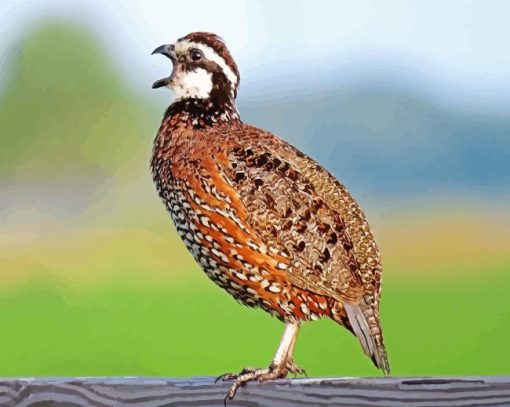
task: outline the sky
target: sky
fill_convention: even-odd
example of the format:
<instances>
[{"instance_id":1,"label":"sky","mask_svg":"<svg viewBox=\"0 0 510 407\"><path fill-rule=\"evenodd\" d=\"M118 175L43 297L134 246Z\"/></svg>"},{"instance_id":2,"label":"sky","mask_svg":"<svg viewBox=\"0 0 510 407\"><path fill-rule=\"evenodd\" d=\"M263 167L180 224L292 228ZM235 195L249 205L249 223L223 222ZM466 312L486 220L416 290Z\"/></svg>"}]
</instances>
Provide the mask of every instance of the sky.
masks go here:
<instances>
[{"instance_id":1,"label":"sky","mask_svg":"<svg viewBox=\"0 0 510 407\"><path fill-rule=\"evenodd\" d=\"M168 62L161 58L149 58L150 52L157 46L196 30L216 32L224 38L241 68L243 86L251 96L278 86L304 92L319 86L329 86L324 77L339 75L349 80L404 81L411 86L417 86L448 102L478 109L488 105L493 109L504 108L510 100L510 54L507 43L510 33L510 1L402 1L398 0L378 1L224 1L107 1L49 0L17 1L0 0L0 74L10 49L22 40L30 23L49 17L59 16L89 27L102 40L134 87L145 91L152 80L169 70ZM144 81L139 80L141 71Z\"/></svg>"}]
</instances>

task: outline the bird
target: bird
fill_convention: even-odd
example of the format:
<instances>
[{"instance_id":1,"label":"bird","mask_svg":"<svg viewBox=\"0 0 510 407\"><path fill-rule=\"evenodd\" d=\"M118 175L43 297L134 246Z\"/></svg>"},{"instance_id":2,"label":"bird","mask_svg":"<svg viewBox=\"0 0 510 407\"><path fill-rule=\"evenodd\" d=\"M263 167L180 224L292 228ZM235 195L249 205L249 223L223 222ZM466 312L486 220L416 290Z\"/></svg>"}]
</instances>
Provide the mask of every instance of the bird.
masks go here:
<instances>
[{"instance_id":1,"label":"bird","mask_svg":"<svg viewBox=\"0 0 510 407\"><path fill-rule=\"evenodd\" d=\"M154 141L151 162L152 177L158 193L168 211L183 242L206 275L243 305L262 309L285 324L283 337L268 368L246 368L237 373L226 373L217 379L232 382L224 401L233 399L239 387L253 380L263 381L284 378L290 373L301 374L306 372L292 360L298 331L305 322L328 317L357 336L364 352L384 374L389 374L390 368L383 338L379 311L382 269L379 249L363 211L344 185L319 163L278 136L242 121L236 103L241 74L224 40L216 34L205 32L192 32L172 43L157 47L152 54L162 54L172 61L171 75L153 83L153 88L166 87L172 91L173 101L166 111Z\"/></svg>"}]
</instances>

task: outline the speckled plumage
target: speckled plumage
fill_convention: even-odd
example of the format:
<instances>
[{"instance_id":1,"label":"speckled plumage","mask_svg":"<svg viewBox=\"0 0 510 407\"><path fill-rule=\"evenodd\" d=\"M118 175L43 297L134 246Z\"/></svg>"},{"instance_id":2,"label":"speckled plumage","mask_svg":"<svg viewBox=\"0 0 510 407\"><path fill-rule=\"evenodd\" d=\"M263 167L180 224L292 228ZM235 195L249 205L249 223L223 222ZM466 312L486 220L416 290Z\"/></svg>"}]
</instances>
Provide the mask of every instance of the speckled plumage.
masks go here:
<instances>
[{"instance_id":1,"label":"speckled plumage","mask_svg":"<svg viewBox=\"0 0 510 407\"><path fill-rule=\"evenodd\" d=\"M380 368L389 371L379 319L380 280L382 270L378 248L362 211L343 185L315 161L271 133L243 123L240 119L234 104L238 83L227 89L228 81L221 77L221 69L208 62L207 69L220 71L218 82L214 82L213 91L228 93L233 97L212 98L205 100L192 98L178 101L168 109L155 141L152 162L154 181L184 243L210 279L223 288L242 304L263 309L286 323L300 323L323 317L330 317L356 334L368 354ZM220 55L238 76L238 70L223 42L210 34L194 33L184 38L192 38L195 42L208 45ZM366 320L368 332L363 333L363 324L353 323L354 314L348 315L345 305L361 310L360 319ZM370 335L372 342L364 345L362 336Z\"/></svg>"}]
</instances>

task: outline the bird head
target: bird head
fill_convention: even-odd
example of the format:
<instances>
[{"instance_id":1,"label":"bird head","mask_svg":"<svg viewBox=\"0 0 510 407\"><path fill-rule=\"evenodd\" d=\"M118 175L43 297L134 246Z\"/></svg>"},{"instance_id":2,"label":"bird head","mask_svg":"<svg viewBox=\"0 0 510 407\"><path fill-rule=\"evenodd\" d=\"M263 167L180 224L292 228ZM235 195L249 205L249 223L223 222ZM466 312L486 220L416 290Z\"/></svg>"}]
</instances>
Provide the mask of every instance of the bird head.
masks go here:
<instances>
[{"instance_id":1,"label":"bird head","mask_svg":"<svg viewBox=\"0 0 510 407\"><path fill-rule=\"evenodd\" d=\"M167 87L172 90L175 100L196 99L213 102L214 104L233 103L236 97L240 79L238 68L223 40L215 34L203 32L193 32L179 39L173 44L163 45L154 50L152 54L163 54L172 61L173 67L170 76L159 80L153 84L153 88Z\"/></svg>"}]
</instances>

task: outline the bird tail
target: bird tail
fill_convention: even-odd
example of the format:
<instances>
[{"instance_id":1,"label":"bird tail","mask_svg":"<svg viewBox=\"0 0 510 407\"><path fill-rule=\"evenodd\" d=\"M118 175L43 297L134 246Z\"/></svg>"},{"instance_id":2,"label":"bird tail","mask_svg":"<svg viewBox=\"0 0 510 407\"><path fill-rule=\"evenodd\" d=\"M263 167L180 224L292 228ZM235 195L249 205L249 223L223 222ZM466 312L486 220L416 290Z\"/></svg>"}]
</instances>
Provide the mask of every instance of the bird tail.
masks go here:
<instances>
[{"instance_id":1,"label":"bird tail","mask_svg":"<svg viewBox=\"0 0 510 407\"><path fill-rule=\"evenodd\" d=\"M361 344L365 354L370 357L376 367L382 370L387 376L390 372L390 368L383 340L382 332L379 321L379 315L376 315L376 310L372 307L363 303L359 305L355 304L343 303L344 308L353 331Z\"/></svg>"}]
</instances>

